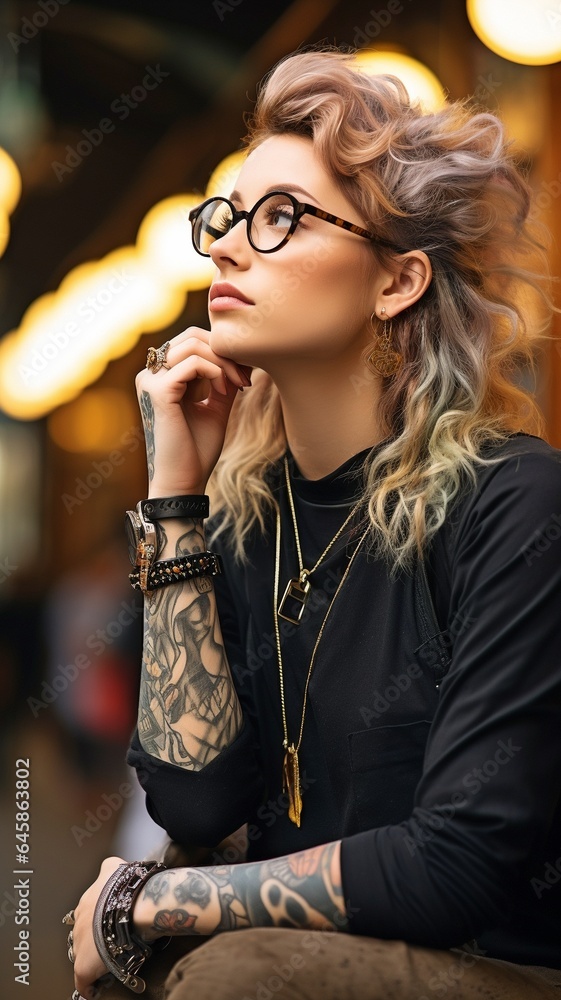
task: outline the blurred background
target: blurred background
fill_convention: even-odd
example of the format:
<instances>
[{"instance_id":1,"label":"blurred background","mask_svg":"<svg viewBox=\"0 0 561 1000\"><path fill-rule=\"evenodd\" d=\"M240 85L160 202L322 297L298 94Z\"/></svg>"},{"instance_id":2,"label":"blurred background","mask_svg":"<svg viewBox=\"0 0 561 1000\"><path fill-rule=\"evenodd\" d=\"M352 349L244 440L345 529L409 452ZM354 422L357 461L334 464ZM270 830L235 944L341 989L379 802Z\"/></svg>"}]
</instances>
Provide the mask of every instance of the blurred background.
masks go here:
<instances>
[{"instance_id":1,"label":"blurred background","mask_svg":"<svg viewBox=\"0 0 561 1000\"><path fill-rule=\"evenodd\" d=\"M303 45L322 41L354 49L370 72L395 72L428 107L444 99L470 97L481 107L501 115L534 188L538 210L553 232L551 268L558 276L561 227L561 0L480 0L292 0L158 0L0 0L0 782L2 874L0 882L1 996L18 997L27 987L14 981L18 900L13 887L19 876L31 879L31 965L27 998L68 998L73 988L61 918L96 877L101 860L110 854L141 858L162 841L162 832L147 819L136 781L123 759L135 716L141 645L141 603L127 582L129 567L122 529L124 511L147 493L144 448L133 376L145 363L147 345L161 343L190 325L207 325L206 298L212 272L191 248L187 212L205 196L228 188L239 166L244 113L252 109L257 82L280 57ZM541 352L537 379L530 382L546 418L548 441L561 448L561 344L552 340ZM23 794L30 783L30 836L16 839L16 780Z\"/></svg>"}]
</instances>

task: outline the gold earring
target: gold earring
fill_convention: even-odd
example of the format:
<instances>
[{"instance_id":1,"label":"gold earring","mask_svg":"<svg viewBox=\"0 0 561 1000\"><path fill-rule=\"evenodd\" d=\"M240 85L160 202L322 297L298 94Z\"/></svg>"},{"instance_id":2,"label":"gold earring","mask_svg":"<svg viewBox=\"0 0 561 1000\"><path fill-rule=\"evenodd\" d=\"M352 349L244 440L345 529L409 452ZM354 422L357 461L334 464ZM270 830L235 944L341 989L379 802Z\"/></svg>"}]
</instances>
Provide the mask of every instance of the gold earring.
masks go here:
<instances>
[{"instance_id":1,"label":"gold earring","mask_svg":"<svg viewBox=\"0 0 561 1000\"><path fill-rule=\"evenodd\" d=\"M378 334L374 348L368 356L366 361L370 369L375 373L383 377L390 377L396 374L403 364L403 358L401 354L393 350L391 343L392 335L392 320L389 321L389 331L388 328L388 320L384 316L384 326L382 334ZM371 313L370 322L374 329L373 319L376 313ZM387 309L383 306L380 313L385 313Z\"/></svg>"}]
</instances>

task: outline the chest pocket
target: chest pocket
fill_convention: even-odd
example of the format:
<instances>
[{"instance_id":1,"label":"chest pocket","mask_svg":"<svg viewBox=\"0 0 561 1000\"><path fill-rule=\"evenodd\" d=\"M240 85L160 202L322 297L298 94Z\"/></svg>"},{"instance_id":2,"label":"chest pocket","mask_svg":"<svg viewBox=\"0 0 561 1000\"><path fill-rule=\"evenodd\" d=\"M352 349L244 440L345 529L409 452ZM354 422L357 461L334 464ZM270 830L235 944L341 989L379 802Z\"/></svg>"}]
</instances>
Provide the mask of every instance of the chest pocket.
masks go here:
<instances>
[{"instance_id":1,"label":"chest pocket","mask_svg":"<svg viewBox=\"0 0 561 1000\"><path fill-rule=\"evenodd\" d=\"M425 749L431 725L431 719L422 719L414 722L392 725L380 725L348 734L348 745L356 827L357 831L399 823L408 818L413 807L415 791L422 774ZM419 561L415 574L414 601L417 630L421 642L414 651L418 664L438 688L450 665L450 646L447 632L440 629L436 616L424 565Z\"/></svg>"}]
</instances>

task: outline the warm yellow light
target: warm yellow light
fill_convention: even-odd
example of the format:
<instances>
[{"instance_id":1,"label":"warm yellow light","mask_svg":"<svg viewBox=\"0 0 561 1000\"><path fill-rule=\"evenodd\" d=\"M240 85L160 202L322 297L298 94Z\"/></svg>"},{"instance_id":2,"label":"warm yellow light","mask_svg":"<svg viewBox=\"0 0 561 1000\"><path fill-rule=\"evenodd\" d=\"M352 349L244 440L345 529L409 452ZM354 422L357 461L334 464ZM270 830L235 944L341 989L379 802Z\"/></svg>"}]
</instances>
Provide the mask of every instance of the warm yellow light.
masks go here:
<instances>
[{"instance_id":1,"label":"warm yellow light","mask_svg":"<svg viewBox=\"0 0 561 1000\"><path fill-rule=\"evenodd\" d=\"M0 405L11 416L20 419L36 419L74 398L101 375L109 361L128 353L143 333L165 329L180 315L185 305L188 290L205 288L211 283L214 272L212 261L197 254L192 245L188 215L190 209L204 200L200 195L184 194L165 199L150 210L142 221L135 246L121 247L98 261L89 261L75 268L65 277L56 291L42 296L30 305L17 329L6 335L0 343ZM231 186L246 155L235 152L220 163L211 177L205 198L212 195L211 185ZM0 241L8 220L3 223L0 205Z\"/></svg>"},{"instance_id":2,"label":"warm yellow light","mask_svg":"<svg viewBox=\"0 0 561 1000\"><path fill-rule=\"evenodd\" d=\"M130 393L111 388L86 389L76 400L56 409L48 418L48 431L51 438L60 448L74 453L89 452L99 452L108 453L117 447L116 443L123 431L133 431L140 424L139 415Z\"/></svg>"},{"instance_id":3,"label":"warm yellow light","mask_svg":"<svg viewBox=\"0 0 561 1000\"><path fill-rule=\"evenodd\" d=\"M531 65L543 65L561 61L561 6L552 0L467 0L467 14L473 29L484 44L494 52L506 59L519 63Z\"/></svg>"},{"instance_id":4,"label":"warm yellow light","mask_svg":"<svg viewBox=\"0 0 561 1000\"><path fill-rule=\"evenodd\" d=\"M223 196L228 197L235 185L239 173L247 155L245 150L235 152L224 158L213 172L208 182L204 198L208 198L216 196Z\"/></svg>"},{"instance_id":5,"label":"warm yellow light","mask_svg":"<svg viewBox=\"0 0 561 1000\"><path fill-rule=\"evenodd\" d=\"M21 195L21 177L18 169L14 161L4 149L0 147L0 257L4 252L9 241L10 231L10 225L8 216L12 213L18 202Z\"/></svg>"},{"instance_id":6,"label":"warm yellow light","mask_svg":"<svg viewBox=\"0 0 561 1000\"><path fill-rule=\"evenodd\" d=\"M158 275L132 247L126 247L112 252L100 261L80 265L67 275L56 292L40 297L27 311L18 330L7 336L0 344L0 398L4 409L11 415L21 419L34 419L76 396L82 389L100 376L110 360L126 354L136 343L142 333L166 327L180 313L185 301L185 293L162 283Z\"/></svg>"},{"instance_id":7,"label":"warm yellow light","mask_svg":"<svg viewBox=\"0 0 561 1000\"><path fill-rule=\"evenodd\" d=\"M399 78L405 86L412 101L419 100L426 112L436 110L444 105L446 98L442 85L434 73L422 63L405 54L399 52L364 49L355 55L354 62L357 68L371 75L391 74Z\"/></svg>"},{"instance_id":8,"label":"warm yellow light","mask_svg":"<svg viewBox=\"0 0 561 1000\"><path fill-rule=\"evenodd\" d=\"M157 271L162 281L166 284L193 290L207 287L211 282L214 271L214 266L211 260L203 257L194 250L191 237L191 224L188 217L190 210L198 205L204 199L194 195L179 195L162 201L152 208L145 217L138 232L137 246L149 267Z\"/></svg>"},{"instance_id":9,"label":"warm yellow light","mask_svg":"<svg viewBox=\"0 0 561 1000\"><path fill-rule=\"evenodd\" d=\"M7 213L11 214L19 201L22 186L20 173L14 161L4 149L0 147L0 203Z\"/></svg>"},{"instance_id":10,"label":"warm yellow light","mask_svg":"<svg viewBox=\"0 0 561 1000\"><path fill-rule=\"evenodd\" d=\"M10 224L7 212L6 212L5 208L0 205L0 257L3 254L8 243L10 234Z\"/></svg>"}]
</instances>

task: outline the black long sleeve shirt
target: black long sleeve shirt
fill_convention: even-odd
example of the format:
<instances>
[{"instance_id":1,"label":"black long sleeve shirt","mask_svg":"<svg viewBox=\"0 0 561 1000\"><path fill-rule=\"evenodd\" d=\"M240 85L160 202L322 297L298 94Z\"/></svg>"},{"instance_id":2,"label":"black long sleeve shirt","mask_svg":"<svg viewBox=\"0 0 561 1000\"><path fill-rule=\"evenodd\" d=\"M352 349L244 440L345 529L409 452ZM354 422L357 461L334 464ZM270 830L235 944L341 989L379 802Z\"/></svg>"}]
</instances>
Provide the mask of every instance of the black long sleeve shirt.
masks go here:
<instances>
[{"instance_id":1,"label":"black long sleeve shirt","mask_svg":"<svg viewBox=\"0 0 561 1000\"><path fill-rule=\"evenodd\" d=\"M317 651L308 693L300 756L304 809L300 829L289 820L282 786L283 732L273 612L275 521L250 536L248 567L239 567L222 535L213 547L221 553L226 572L215 580L218 609L227 654L244 714L244 725L235 742L199 773L155 760L143 751L135 731L128 756L146 790L149 813L180 843L213 846L247 821L251 862L340 839L344 894L352 932L435 947L452 947L474 938L487 956L561 969L561 453L537 437L516 434L495 454L504 456L500 464L477 470L477 488L467 485L434 538L425 563L443 658L417 627L412 579L404 573L392 582L384 564L360 550L332 608ZM313 575L310 611L298 627L279 618L289 741L297 743L308 667L319 628L359 536L345 532ZM289 465L304 566L311 568L344 520L360 493L360 469L368 448L319 481L305 480L289 452ZM282 465L270 472L281 512L281 565L279 598L299 567Z\"/></svg>"}]
</instances>

